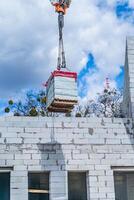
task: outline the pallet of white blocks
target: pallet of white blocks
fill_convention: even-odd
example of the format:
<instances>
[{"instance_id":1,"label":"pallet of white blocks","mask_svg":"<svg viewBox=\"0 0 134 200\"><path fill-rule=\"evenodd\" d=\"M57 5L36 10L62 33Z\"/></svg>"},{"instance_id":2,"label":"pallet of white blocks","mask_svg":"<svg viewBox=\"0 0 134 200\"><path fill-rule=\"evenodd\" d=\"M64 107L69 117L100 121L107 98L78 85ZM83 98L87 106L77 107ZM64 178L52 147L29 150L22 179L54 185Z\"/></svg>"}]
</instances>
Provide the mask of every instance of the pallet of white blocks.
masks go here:
<instances>
[{"instance_id":1,"label":"pallet of white blocks","mask_svg":"<svg viewBox=\"0 0 134 200\"><path fill-rule=\"evenodd\" d=\"M77 82L77 74L78 73L65 71L57 70L52 73L46 84L46 106L48 111L53 112L59 112L66 113L71 111L77 103L78 101Z\"/></svg>"}]
</instances>

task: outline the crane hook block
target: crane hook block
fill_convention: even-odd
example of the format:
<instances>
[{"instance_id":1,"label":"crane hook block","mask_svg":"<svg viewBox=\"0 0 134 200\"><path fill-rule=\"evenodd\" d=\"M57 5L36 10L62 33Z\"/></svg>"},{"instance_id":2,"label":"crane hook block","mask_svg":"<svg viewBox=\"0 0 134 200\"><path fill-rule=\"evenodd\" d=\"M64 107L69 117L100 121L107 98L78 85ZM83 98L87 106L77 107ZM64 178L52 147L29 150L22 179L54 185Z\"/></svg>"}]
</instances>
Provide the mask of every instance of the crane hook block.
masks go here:
<instances>
[{"instance_id":1,"label":"crane hook block","mask_svg":"<svg viewBox=\"0 0 134 200\"><path fill-rule=\"evenodd\" d=\"M67 7L68 9L71 3L71 0L50 0L51 3L54 7L55 5L55 11L58 13L63 12L61 13L66 14Z\"/></svg>"}]
</instances>

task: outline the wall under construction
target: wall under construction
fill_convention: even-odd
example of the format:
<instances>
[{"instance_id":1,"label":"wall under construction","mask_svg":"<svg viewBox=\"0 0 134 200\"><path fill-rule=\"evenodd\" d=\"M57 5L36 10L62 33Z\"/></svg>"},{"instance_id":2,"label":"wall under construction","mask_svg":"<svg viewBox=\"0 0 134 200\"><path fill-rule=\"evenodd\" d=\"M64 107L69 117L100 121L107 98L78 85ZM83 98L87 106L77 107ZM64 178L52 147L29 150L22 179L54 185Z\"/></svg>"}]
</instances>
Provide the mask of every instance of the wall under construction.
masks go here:
<instances>
[{"instance_id":1,"label":"wall under construction","mask_svg":"<svg viewBox=\"0 0 134 200\"><path fill-rule=\"evenodd\" d=\"M78 172L81 171L86 172L87 180L87 186L88 200L115 200L114 179L113 175L114 171L126 168L126 170L134 169L134 150L133 123L132 119L110 119L88 118L43 118L9 117L4 118L0 118L0 172L5 171L11 171L11 200L28 200L28 171L40 172L49 171L50 173L50 200L61 199L68 200L68 180L67 175L69 171L74 171Z\"/></svg>"},{"instance_id":2,"label":"wall under construction","mask_svg":"<svg viewBox=\"0 0 134 200\"><path fill-rule=\"evenodd\" d=\"M126 47L125 64L125 70L124 83L124 87L123 104L122 109L123 109L125 116L129 117L133 117L134 119L134 37L128 37L126 43Z\"/></svg>"}]
</instances>

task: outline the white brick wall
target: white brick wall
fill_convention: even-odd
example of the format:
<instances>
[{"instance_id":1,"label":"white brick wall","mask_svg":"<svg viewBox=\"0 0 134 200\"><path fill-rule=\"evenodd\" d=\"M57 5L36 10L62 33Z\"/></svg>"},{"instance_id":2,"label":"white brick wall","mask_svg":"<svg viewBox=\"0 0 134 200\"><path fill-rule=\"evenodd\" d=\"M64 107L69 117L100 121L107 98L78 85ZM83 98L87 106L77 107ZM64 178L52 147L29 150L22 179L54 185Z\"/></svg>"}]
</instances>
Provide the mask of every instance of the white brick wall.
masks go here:
<instances>
[{"instance_id":1,"label":"white brick wall","mask_svg":"<svg viewBox=\"0 0 134 200\"><path fill-rule=\"evenodd\" d=\"M126 43L126 48L125 65L125 76L124 87L123 104L122 106L123 112L126 117L133 117L134 119L134 37L128 37Z\"/></svg>"},{"instance_id":2,"label":"white brick wall","mask_svg":"<svg viewBox=\"0 0 134 200\"><path fill-rule=\"evenodd\" d=\"M113 171L111 167L119 167L123 166L130 167L134 167L134 155L133 120L131 119L109 119L87 118L38 118L16 117L2 117L0 120L0 167L12 167L11 176L11 200L28 200L28 171L50 171L50 200L68 200L68 190L67 175L68 171L83 171L87 173L88 200L115 200L113 176Z\"/></svg>"}]
</instances>

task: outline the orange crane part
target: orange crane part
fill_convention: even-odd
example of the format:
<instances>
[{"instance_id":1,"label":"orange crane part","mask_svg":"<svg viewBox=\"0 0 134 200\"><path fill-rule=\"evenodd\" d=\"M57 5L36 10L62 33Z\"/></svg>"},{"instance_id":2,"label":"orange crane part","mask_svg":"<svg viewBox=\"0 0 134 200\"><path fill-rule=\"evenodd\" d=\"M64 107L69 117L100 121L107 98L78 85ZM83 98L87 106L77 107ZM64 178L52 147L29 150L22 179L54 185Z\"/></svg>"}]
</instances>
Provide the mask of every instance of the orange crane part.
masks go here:
<instances>
[{"instance_id":1,"label":"orange crane part","mask_svg":"<svg viewBox=\"0 0 134 200\"><path fill-rule=\"evenodd\" d=\"M58 13L63 12L61 13L66 14L67 7L68 9L71 3L71 0L57 0L59 1L50 0L53 6L55 6L55 11Z\"/></svg>"},{"instance_id":2,"label":"orange crane part","mask_svg":"<svg viewBox=\"0 0 134 200\"><path fill-rule=\"evenodd\" d=\"M64 7L59 4L55 3L57 4L54 4L55 8L55 11L59 13L62 12L64 14L66 14L66 11L67 7L65 5Z\"/></svg>"}]
</instances>

